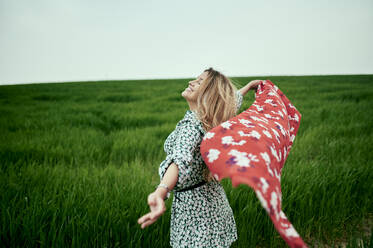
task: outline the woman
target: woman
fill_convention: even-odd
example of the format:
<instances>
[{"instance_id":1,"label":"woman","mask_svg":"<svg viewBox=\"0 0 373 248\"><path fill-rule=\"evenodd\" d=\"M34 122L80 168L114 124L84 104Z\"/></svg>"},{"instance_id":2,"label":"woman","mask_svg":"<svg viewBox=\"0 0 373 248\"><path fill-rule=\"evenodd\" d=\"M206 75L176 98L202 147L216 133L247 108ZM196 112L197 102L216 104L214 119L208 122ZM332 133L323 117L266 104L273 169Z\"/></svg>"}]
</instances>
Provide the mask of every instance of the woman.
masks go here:
<instances>
[{"instance_id":1,"label":"woman","mask_svg":"<svg viewBox=\"0 0 373 248\"><path fill-rule=\"evenodd\" d=\"M208 68L194 80L189 82L189 86L182 92L182 96L187 100L190 109L186 111L184 118L176 124L176 129L169 135L164 144L164 148L167 155L165 160L160 164L159 173L161 181L154 192L147 197L151 212L139 218L138 223L144 228L155 222L166 210L164 200L168 198L169 192L173 189L174 195L171 210L171 220L170 243L171 247L229 247L237 238L237 231L233 213L221 184L212 176L202 158L199 149L204 134L214 127L235 116L241 105L243 96L251 89L255 89L261 80L252 81L238 91L228 78L212 68Z\"/></svg>"}]
</instances>

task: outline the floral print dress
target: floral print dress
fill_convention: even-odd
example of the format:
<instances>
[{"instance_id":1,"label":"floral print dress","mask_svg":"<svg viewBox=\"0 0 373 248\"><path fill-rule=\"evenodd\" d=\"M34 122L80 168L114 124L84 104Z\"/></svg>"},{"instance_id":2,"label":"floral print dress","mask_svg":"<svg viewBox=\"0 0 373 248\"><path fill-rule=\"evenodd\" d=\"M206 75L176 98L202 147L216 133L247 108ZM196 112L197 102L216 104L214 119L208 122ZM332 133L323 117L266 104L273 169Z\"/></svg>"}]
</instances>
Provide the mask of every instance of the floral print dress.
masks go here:
<instances>
[{"instance_id":1,"label":"floral print dress","mask_svg":"<svg viewBox=\"0 0 373 248\"><path fill-rule=\"evenodd\" d=\"M204 180L204 171L207 167L200 153L200 145L206 132L203 127L201 122L193 111L187 110L183 119L178 122L175 129L167 138L164 144L164 149L167 155L165 159L159 166L159 176L162 179L168 167L174 162L179 168L178 180L173 190L175 190L171 209L170 238L170 245L173 247L229 247L237 238L237 231L233 213L228 201L224 190L222 186L217 180L213 180L193 189L181 192L175 192L197 184ZM239 109L242 103L242 96L237 90L236 94L237 110Z\"/></svg>"}]
</instances>

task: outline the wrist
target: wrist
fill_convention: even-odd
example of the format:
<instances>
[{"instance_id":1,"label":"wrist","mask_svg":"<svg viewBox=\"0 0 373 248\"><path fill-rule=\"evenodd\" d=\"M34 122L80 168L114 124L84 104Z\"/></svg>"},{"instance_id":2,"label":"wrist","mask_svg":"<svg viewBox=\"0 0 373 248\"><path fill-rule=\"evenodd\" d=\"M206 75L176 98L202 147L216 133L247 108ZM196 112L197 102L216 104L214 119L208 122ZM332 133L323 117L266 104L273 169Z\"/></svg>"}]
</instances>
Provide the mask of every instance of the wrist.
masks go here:
<instances>
[{"instance_id":1,"label":"wrist","mask_svg":"<svg viewBox=\"0 0 373 248\"><path fill-rule=\"evenodd\" d=\"M169 192L168 186L164 184L159 184L161 185L158 185L155 191L155 195L156 194L161 197L161 198L165 200L169 198L170 193Z\"/></svg>"},{"instance_id":2,"label":"wrist","mask_svg":"<svg viewBox=\"0 0 373 248\"><path fill-rule=\"evenodd\" d=\"M166 196L168 191L164 188L163 187L159 187L155 190L155 194L159 195L160 197L164 199Z\"/></svg>"}]
</instances>

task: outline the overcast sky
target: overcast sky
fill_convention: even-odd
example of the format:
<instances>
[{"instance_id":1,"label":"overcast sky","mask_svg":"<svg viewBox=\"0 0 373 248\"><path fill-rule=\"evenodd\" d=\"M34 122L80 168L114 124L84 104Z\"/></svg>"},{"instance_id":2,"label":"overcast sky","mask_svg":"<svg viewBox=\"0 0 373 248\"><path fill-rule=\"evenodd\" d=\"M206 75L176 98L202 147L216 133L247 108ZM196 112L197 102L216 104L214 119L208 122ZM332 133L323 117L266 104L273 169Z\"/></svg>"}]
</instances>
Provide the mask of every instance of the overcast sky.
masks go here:
<instances>
[{"instance_id":1,"label":"overcast sky","mask_svg":"<svg viewBox=\"0 0 373 248\"><path fill-rule=\"evenodd\" d=\"M173 78L196 77L205 69L211 66L229 76L284 75L364 74L373 74L373 0L337 0L329 1L323 0L241 1L197 0L159 0L155 1L133 0L105 0L0 0L0 84L123 79Z\"/></svg>"}]
</instances>

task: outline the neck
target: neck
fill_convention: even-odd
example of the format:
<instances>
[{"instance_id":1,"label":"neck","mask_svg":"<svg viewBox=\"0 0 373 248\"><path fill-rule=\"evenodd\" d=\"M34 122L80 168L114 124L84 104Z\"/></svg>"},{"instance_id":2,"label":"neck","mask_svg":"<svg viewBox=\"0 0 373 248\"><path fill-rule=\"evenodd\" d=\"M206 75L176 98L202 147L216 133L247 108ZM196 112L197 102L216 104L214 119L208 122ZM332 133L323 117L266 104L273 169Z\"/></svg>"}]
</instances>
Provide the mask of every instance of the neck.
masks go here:
<instances>
[{"instance_id":1,"label":"neck","mask_svg":"<svg viewBox=\"0 0 373 248\"><path fill-rule=\"evenodd\" d=\"M197 104L194 102L189 102L188 100L189 109L194 112L197 110Z\"/></svg>"}]
</instances>

